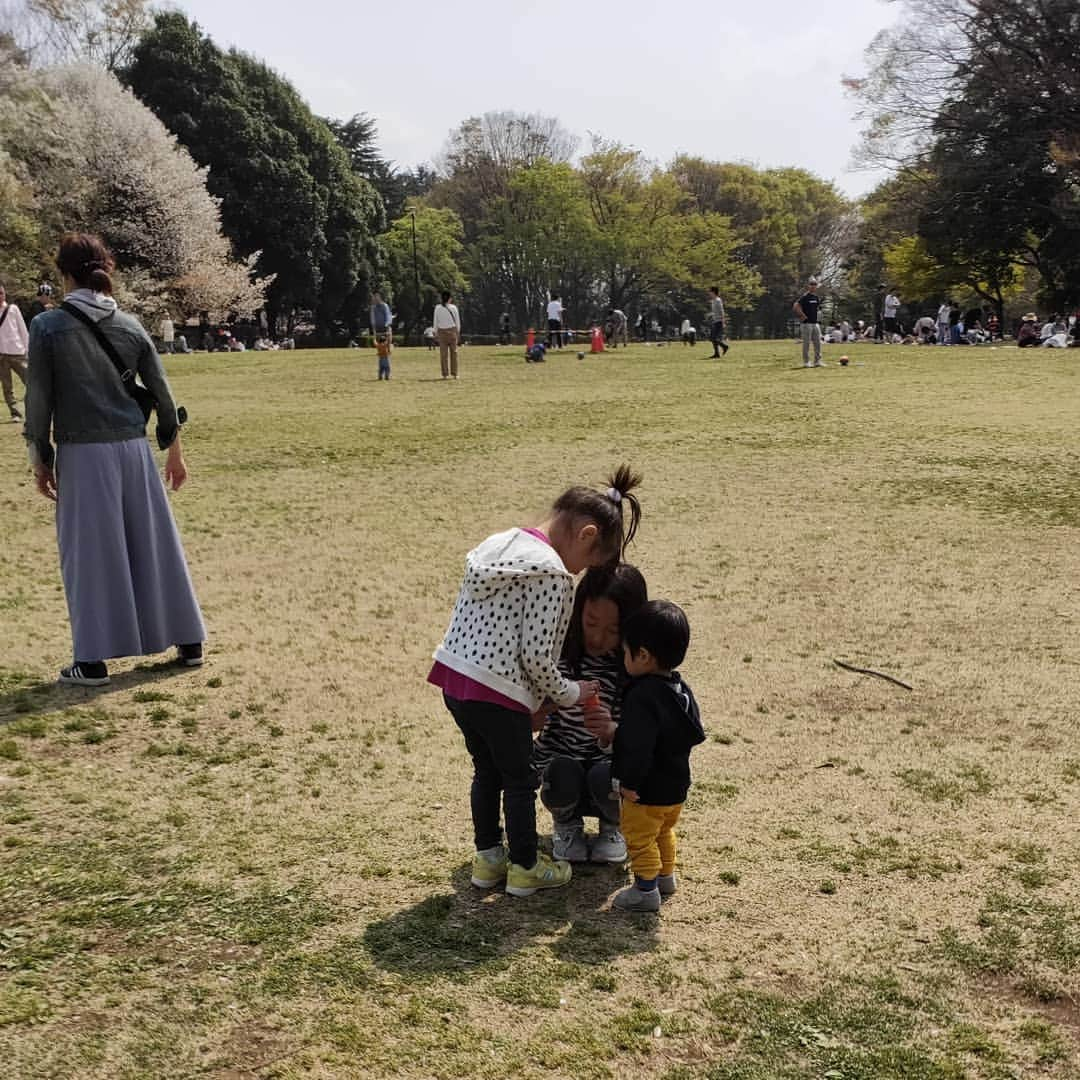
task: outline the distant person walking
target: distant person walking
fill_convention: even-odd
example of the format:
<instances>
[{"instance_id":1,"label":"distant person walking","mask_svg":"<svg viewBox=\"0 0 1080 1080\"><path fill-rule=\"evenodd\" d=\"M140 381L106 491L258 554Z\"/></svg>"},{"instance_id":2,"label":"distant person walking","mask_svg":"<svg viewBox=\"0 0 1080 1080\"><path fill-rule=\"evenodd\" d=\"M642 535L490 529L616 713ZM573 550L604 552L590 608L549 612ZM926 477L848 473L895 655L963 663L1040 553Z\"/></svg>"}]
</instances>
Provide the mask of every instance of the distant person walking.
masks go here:
<instances>
[{"instance_id":1,"label":"distant person walking","mask_svg":"<svg viewBox=\"0 0 1080 1080\"><path fill-rule=\"evenodd\" d=\"M369 322L373 338L377 341L384 335L388 344L392 344L392 314L390 308L379 291L373 291L369 314Z\"/></svg>"},{"instance_id":2,"label":"distant person walking","mask_svg":"<svg viewBox=\"0 0 1080 1080\"><path fill-rule=\"evenodd\" d=\"M725 332L725 316L723 303L719 293L718 287L709 287L710 305L710 314L711 328L710 337L714 350L711 358L721 358L721 348L725 357L729 348L728 344L723 340Z\"/></svg>"},{"instance_id":3,"label":"distant person walking","mask_svg":"<svg viewBox=\"0 0 1080 1080\"><path fill-rule=\"evenodd\" d=\"M5 402L10 412L11 420L17 422L22 418L15 401L12 374L17 374L24 387L24 395L27 381L28 332L20 310L17 306L7 301L5 287L0 284L0 381Z\"/></svg>"},{"instance_id":4,"label":"distant person walking","mask_svg":"<svg viewBox=\"0 0 1080 1080\"><path fill-rule=\"evenodd\" d=\"M547 307L547 317L548 325L547 344L549 348L553 345L561 350L563 341L562 330L564 309L558 293L552 295Z\"/></svg>"},{"instance_id":5,"label":"distant person walking","mask_svg":"<svg viewBox=\"0 0 1080 1080\"><path fill-rule=\"evenodd\" d=\"M885 307L885 300L887 293L887 287L885 283L880 283L874 298L874 318L875 322L874 331L874 340L879 343L884 341L885 333L884 311Z\"/></svg>"},{"instance_id":6,"label":"distant person walking","mask_svg":"<svg viewBox=\"0 0 1080 1080\"><path fill-rule=\"evenodd\" d=\"M822 345L821 329L819 323L820 297L817 292L819 282L812 276L807 283L807 291L793 305L794 314L800 319L802 326L802 350L803 366L806 368L823 366L821 359ZM814 363L809 360L811 343L814 349Z\"/></svg>"},{"instance_id":7,"label":"distant person walking","mask_svg":"<svg viewBox=\"0 0 1080 1080\"><path fill-rule=\"evenodd\" d=\"M433 324L439 347L442 378L458 379L458 345L461 325L459 312L457 306L451 302L451 291L443 291L441 295L441 303L434 308Z\"/></svg>"},{"instance_id":8,"label":"distant person walking","mask_svg":"<svg viewBox=\"0 0 1080 1080\"><path fill-rule=\"evenodd\" d=\"M175 336L175 330L171 315L167 312L161 322L160 327L160 334L162 341L164 352L170 354L174 352Z\"/></svg>"},{"instance_id":9,"label":"distant person walking","mask_svg":"<svg viewBox=\"0 0 1080 1080\"><path fill-rule=\"evenodd\" d=\"M63 308L43 313L31 325L25 435L39 493L57 503L56 518L60 563L72 630L73 663L60 672L59 682L97 687L109 682L106 661L113 657L149 655L177 646L179 663L190 668L202 665L205 631L177 528L146 437L146 419L109 353L137 374L156 401L158 447L168 451L163 476L175 492L188 478L180 441L177 410L155 346L135 317L119 311L112 294L113 259L98 237L71 233L62 240L57 258L66 293Z\"/></svg>"}]
</instances>

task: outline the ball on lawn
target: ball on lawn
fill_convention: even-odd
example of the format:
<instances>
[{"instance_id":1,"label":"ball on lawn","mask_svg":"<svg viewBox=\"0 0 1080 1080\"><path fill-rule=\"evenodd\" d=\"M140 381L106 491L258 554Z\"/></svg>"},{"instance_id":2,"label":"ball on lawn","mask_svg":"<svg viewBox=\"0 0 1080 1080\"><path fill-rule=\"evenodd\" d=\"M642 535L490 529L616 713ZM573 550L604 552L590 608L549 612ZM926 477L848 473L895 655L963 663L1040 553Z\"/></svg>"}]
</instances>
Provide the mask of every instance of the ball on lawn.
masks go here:
<instances>
[{"instance_id":1,"label":"ball on lawn","mask_svg":"<svg viewBox=\"0 0 1080 1080\"><path fill-rule=\"evenodd\" d=\"M585 354L582 350L577 353L577 357L579 360L583 360L585 356Z\"/></svg>"},{"instance_id":2,"label":"ball on lawn","mask_svg":"<svg viewBox=\"0 0 1080 1080\"><path fill-rule=\"evenodd\" d=\"M846 355L844 355L839 358L839 362L841 366L847 366L849 362L849 357Z\"/></svg>"}]
</instances>

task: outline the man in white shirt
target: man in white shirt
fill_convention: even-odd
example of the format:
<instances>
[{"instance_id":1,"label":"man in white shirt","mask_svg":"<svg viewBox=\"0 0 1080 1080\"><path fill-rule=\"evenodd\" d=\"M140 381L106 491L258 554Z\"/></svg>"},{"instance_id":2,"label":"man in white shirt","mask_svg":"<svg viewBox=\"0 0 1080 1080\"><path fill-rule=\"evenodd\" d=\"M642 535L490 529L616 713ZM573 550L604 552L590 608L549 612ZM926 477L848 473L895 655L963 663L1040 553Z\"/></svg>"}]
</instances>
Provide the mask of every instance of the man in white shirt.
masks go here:
<instances>
[{"instance_id":1,"label":"man in white shirt","mask_svg":"<svg viewBox=\"0 0 1080 1080\"><path fill-rule=\"evenodd\" d=\"M5 287L0 284L0 381L5 402L9 409L12 421L16 422L23 419L16 405L13 389L12 371L17 375L26 387L26 356L28 349L28 332L19 308L15 305L7 303Z\"/></svg>"},{"instance_id":2,"label":"man in white shirt","mask_svg":"<svg viewBox=\"0 0 1080 1080\"><path fill-rule=\"evenodd\" d=\"M940 346L949 344L950 336L950 314L952 305L951 300L947 299L940 305L937 315L937 342Z\"/></svg>"},{"instance_id":3,"label":"man in white shirt","mask_svg":"<svg viewBox=\"0 0 1080 1080\"><path fill-rule=\"evenodd\" d=\"M900 306L901 302L897 296L890 292L885 297L883 304L884 326L886 335L890 336L898 332L897 319L897 313Z\"/></svg>"},{"instance_id":4,"label":"man in white shirt","mask_svg":"<svg viewBox=\"0 0 1080 1080\"><path fill-rule=\"evenodd\" d=\"M547 338L547 344L549 348L554 344L557 348L562 348L562 334L563 306L561 303L559 294L553 294L547 306L548 333Z\"/></svg>"},{"instance_id":5,"label":"man in white shirt","mask_svg":"<svg viewBox=\"0 0 1080 1080\"><path fill-rule=\"evenodd\" d=\"M160 334L165 352L170 354L174 351L175 333L174 324L169 313L167 311L160 325Z\"/></svg>"},{"instance_id":6,"label":"man in white shirt","mask_svg":"<svg viewBox=\"0 0 1080 1080\"><path fill-rule=\"evenodd\" d=\"M443 291L441 295L441 303L434 308L433 325L439 345L442 378L446 379L452 375L453 379L458 379L458 343L461 325L458 308L451 301L451 292Z\"/></svg>"}]
</instances>

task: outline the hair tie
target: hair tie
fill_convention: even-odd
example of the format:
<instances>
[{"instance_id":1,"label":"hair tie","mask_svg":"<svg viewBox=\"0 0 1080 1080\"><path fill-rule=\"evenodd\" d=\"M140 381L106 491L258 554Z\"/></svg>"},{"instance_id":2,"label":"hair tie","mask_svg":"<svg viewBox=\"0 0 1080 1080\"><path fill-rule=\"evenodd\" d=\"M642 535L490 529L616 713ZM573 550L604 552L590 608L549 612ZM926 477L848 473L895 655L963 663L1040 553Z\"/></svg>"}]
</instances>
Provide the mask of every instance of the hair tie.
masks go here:
<instances>
[{"instance_id":1,"label":"hair tie","mask_svg":"<svg viewBox=\"0 0 1080 1080\"><path fill-rule=\"evenodd\" d=\"M617 505L620 505L623 497L622 493L616 487L612 487L607 490L606 494L609 499Z\"/></svg>"}]
</instances>

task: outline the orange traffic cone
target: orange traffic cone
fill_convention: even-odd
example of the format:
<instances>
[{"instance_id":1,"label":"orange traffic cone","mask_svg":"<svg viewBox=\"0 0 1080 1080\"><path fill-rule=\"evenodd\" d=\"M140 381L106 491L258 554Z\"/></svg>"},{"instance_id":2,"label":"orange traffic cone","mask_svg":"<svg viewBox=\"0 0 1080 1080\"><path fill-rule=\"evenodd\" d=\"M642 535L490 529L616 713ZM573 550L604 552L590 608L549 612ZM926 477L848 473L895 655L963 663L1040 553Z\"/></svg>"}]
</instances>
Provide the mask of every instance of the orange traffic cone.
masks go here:
<instances>
[{"instance_id":1,"label":"orange traffic cone","mask_svg":"<svg viewBox=\"0 0 1080 1080\"><path fill-rule=\"evenodd\" d=\"M529 328L527 333L526 350L531 350L535 343L535 328Z\"/></svg>"}]
</instances>

